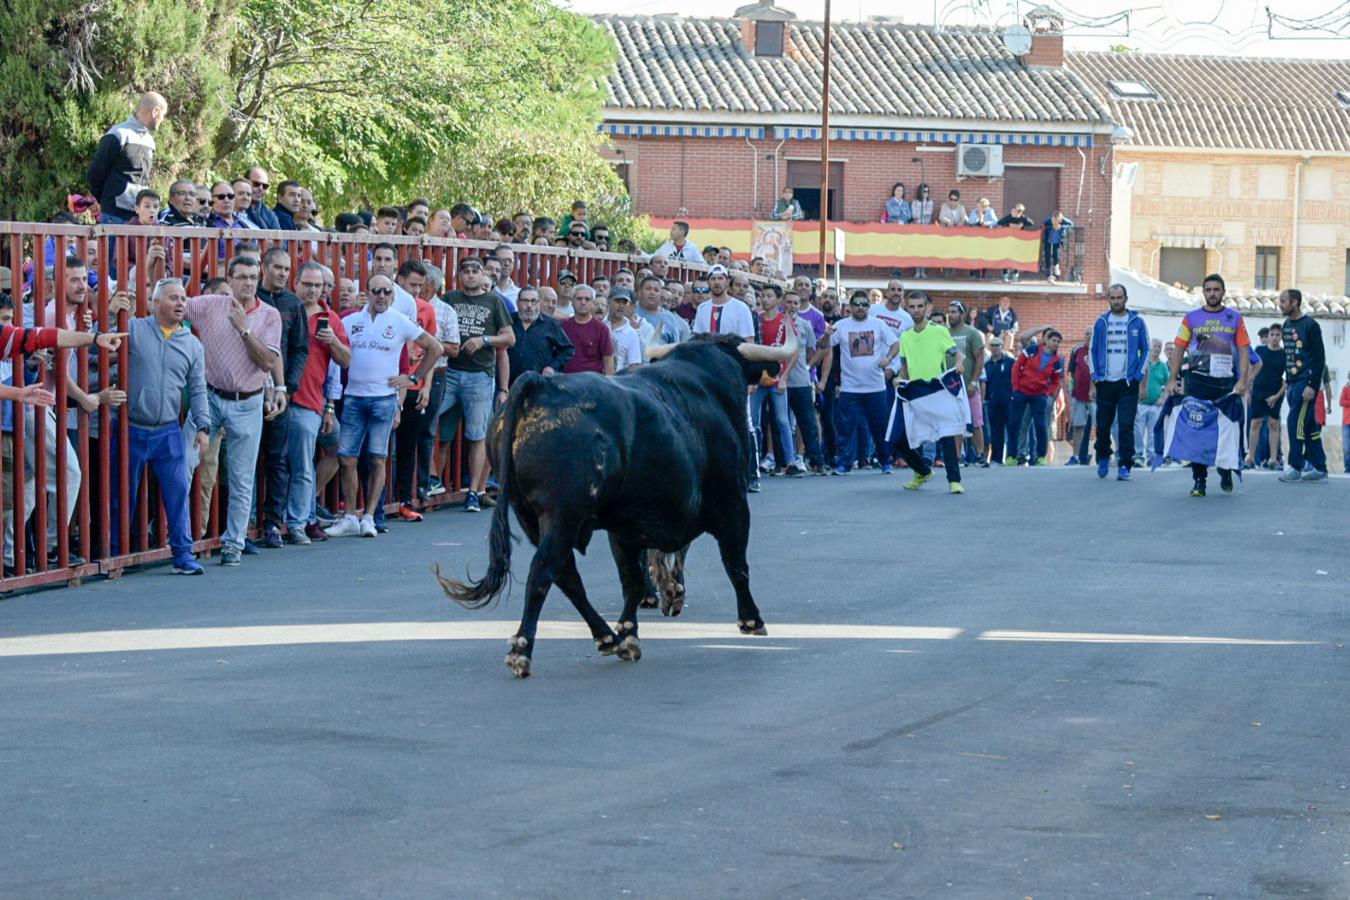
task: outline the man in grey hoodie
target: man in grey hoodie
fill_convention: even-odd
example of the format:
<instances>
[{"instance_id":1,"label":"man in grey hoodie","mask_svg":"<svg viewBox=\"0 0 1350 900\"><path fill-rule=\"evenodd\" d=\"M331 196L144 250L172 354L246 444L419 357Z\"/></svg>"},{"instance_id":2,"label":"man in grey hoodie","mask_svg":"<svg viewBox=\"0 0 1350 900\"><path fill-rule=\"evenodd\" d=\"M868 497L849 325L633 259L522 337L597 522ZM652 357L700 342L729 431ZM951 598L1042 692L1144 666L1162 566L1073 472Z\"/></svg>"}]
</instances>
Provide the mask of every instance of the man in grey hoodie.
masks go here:
<instances>
[{"instance_id":1,"label":"man in grey hoodie","mask_svg":"<svg viewBox=\"0 0 1350 900\"><path fill-rule=\"evenodd\" d=\"M178 423L185 387L188 395L190 432L195 435L200 455L207 451L210 420L202 344L183 323L187 310L187 295L180 280L168 277L157 282L152 293L152 315L130 321L128 396L125 412L129 420L129 521L134 516L142 470L147 463L155 471L167 519L169 539L176 574L201 575L204 569L193 556L189 502L190 484L183 430ZM115 533L119 532L118 495L114 495L112 513Z\"/></svg>"}]
</instances>

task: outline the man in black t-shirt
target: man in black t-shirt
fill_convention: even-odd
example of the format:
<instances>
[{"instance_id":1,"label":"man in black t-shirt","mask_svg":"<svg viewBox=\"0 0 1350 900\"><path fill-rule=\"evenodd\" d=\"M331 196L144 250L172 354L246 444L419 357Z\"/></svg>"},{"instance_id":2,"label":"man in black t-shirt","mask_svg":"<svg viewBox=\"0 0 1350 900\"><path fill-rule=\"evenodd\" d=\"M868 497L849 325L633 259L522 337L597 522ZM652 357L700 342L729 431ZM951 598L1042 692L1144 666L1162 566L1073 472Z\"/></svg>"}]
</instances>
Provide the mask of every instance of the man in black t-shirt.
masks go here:
<instances>
[{"instance_id":1,"label":"man in black t-shirt","mask_svg":"<svg viewBox=\"0 0 1350 900\"><path fill-rule=\"evenodd\" d=\"M1286 483L1300 481L1326 482L1327 478L1327 462L1321 438L1321 426L1316 417L1316 397L1324 379L1326 357L1320 326L1302 311L1302 291L1291 288L1281 292L1279 300L1281 312L1287 317L1283 323L1284 360L1289 402L1288 424L1289 432L1288 468L1279 478Z\"/></svg>"},{"instance_id":2,"label":"man in black t-shirt","mask_svg":"<svg viewBox=\"0 0 1350 900\"><path fill-rule=\"evenodd\" d=\"M1258 333L1261 344L1256 348L1261 364L1258 372L1252 383L1250 399L1250 427L1248 447L1245 465L1250 468L1257 464L1257 450L1263 425L1268 428L1269 440L1266 458L1273 464L1282 459L1280 436L1281 432L1280 411L1285 390L1284 375L1284 355L1281 345L1281 329L1277 327L1261 328Z\"/></svg>"}]
</instances>

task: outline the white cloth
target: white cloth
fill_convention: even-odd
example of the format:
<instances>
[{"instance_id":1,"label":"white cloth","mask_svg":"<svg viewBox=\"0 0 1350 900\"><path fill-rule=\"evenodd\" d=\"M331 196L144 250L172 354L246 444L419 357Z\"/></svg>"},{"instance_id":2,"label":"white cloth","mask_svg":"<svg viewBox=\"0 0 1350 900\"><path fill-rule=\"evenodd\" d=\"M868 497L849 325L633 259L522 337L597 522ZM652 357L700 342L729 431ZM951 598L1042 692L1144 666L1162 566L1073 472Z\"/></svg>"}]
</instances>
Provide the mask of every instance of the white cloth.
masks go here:
<instances>
[{"instance_id":1,"label":"white cloth","mask_svg":"<svg viewBox=\"0 0 1350 900\"><path fill-rule=\"evenodd\" d=\"M841 375L841 391L848 393L872 393L885 390L884 374L880 364L898 341L890 327L878 320L869 318L860 322L850 317L837 322L830 340L831 347L843 348L834 354L839 363Z\"/></svg>"},{"instance_id":2,"label":"white cloth","mask_svg":"<svg viewBox=\"0 0 1350 900\"><path fill-rule=\"evenodd\" d=\"M638 332L626 320L617 327L610 325L614 350L614 370L616 374L631 366L636 366L644 364L643 345Z\"/></svg>"},{"instance_id":3,"label":"white cloth","mask_svg":"<svg viewBox=\"0 0 1350 900\"><path fill-rule=\"evenodd\" d=\"M372 319L369 306L343 319L350 341L352 354L345 394L349 396L380 397L396 394L397 389L388 385L388 380L398 374L401 353L405 344L420 336L422 329L416 322L391 308Z\"/></svg>"},{"instance_id":4,"label":"white cloth","mask_svg":"<svg viewBox=\"0 0 1350 900\"><path fill-rule=\"evenodd\" d=\"M711 299L704 301L698 305L692 330L694 334L716 333L721 334L737 334L748 340L753 340L755 332L753 315L745 303L733 297L727 296L726 303L722 304L719 311L718 327L714 333L711 325L713 316L714 304Z\"/></svg>"},{"instance_id":5,"label":"white cloth","mask_svg":"<svg viewBox=\"0 0 1350 900\"><path fill-rule=\"evenodd\" d=\"M1110 314L1106 316L1106 362L1103 381L1126 381L1128 370L1127 352L1129 315L1124 314L1120 315Z\"/></svg>"},{"instance_id":6,"label":"white cloth","mask_svg":"<svg viewBox=\"0 0 1350 900\"><path fill-rule=\"evenodd\" d=\"M653 256L663 256L669 258L676 258L695 263L701 263L705 261L701 252L692 241L686 240L682 249L676 247L673 241L668 240L657 249Z\"/></svg>"},{"instance_id":7,"label":"white cloth","mask_svg":"<svg viewBox=\"0 0 1350 900\"><path fill-rule=\"evenodd\" d=\"M905 331L914 326L914 321L911 315L902 308L891 311L884 302L871 305L869 312L869 317L880 321L891 328L897 339Z\"/></svg>"},{"instance_id":8,"label":"white cloth","mask_svg":"<svg viewBox=\"0 0 1350 900\"><path fill-rule=\"evenodd\" d=\"M453 307L438 298L433 298L432 305L435 311L437 330L435 336L442 344L449 343L457 344L461 342L460 338L457 313ZM448 367L448 356L443 353L435 365L435 369L439 370Z\"/></svg>"}]
</instances>

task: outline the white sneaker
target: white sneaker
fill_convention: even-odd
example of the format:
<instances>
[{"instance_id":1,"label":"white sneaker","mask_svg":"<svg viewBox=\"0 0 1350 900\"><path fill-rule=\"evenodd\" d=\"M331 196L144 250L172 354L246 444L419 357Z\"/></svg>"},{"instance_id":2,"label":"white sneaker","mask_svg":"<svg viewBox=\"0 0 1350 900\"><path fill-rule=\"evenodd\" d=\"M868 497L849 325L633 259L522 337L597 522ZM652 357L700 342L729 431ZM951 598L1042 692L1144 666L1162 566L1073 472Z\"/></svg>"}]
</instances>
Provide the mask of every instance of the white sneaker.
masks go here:
<instances>
[{"instance_id":1,"label":"white sneaker","mask_svg":"<svg viewBox=\"0 0 1350 900\"><path fill-rule=\"evenodd\" d=\"M351 515L346 515L336 523L325 530L325 534L330 537L356 536L360 535L362 531L361 526L357 518Z\"/></svg>"},{"instance_id":2,"label":"white sneaker","mask_svg":"<svg viewBox=\"0 0 1350 900\"><path fill-rule=\"evenodd\" d=\"M373 538L377 536L377 531L374 523L373 516L364 516L359 521L359 533L361 537Z\"/></svg>"}]
</instances>

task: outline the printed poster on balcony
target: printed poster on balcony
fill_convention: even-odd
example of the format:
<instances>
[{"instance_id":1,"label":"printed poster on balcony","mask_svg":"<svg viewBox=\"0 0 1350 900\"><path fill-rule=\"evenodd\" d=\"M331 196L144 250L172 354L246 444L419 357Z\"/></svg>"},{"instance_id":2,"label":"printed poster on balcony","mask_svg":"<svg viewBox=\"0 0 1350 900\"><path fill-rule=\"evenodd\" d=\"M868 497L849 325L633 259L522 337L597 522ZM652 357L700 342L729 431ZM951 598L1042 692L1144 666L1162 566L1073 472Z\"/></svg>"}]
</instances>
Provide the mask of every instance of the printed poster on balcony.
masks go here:
<instances>
[{"instance_id":1,"label":"printed poster on balcony","mask_svg":"<svg viewBox=\"0 0 1350 900\"><path fill-rule=\"evenodd\" d=\"M763 258L765 274L778 274L785 278L792 278L793 268L792 237L793 233L793 223L789 221L757 221L753 223L751 249L751 258L758 257Z\"/></svg>"}]
</instances>

